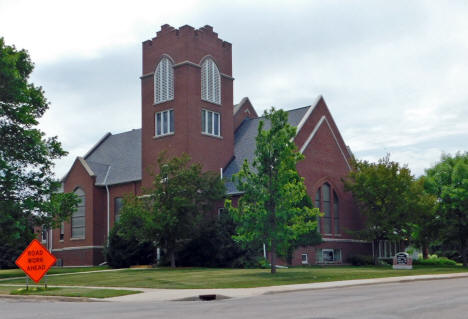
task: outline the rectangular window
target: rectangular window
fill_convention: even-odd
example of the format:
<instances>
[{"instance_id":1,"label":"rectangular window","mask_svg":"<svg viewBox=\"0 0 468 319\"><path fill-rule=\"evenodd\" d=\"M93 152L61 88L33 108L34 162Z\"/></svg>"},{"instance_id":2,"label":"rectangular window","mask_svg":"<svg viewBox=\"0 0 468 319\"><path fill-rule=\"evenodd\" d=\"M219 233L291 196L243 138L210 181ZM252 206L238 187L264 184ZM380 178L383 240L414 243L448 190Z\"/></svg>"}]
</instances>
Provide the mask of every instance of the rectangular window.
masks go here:
<instances>
[{"instance_id":1,"label":"rectangular window","mask_svg":"<svg viewBox=\"0 0 468 319\"><path fill-rule=\"evenodd\" d=\"M331 217L331 211L330 192L330 188L327 183L322 186L322 198L323 212L324 214L322 227L323 225L323 231L325 234L329 234L332 232L331 223L332 218Z\"/></svg>"},{"instance_id":2,"label":"rectangular window","mask_svg":"<svg viewBox=\"0 0 468 319\"><path fill-rule=\"evenodd\" d=\"M41 240L44 244L47 240L47 230L44 225L43 227L42 225Z\"/></svg>"},{"instance_id":3,"label":"rectangular window","mask_svg":"<svg viewBox=\"0 0 468 319\"><path fill-rule=\"evenodd\" d=\"M202 110L202 133L203 133L216 136L220 136L220 114L216 112L214 112L207 110Z\"/></svg>"},{"instance_id":4,"label":"rectangular window","mask_svg":"<svg viewBox=\"0 0 468 319\"><path fill-rule=\"evenodd\" d=\"M322 249L322 259L324 263L331 263L335 261L334 252L334 250L332 249Z\"/></svg>"},{"instance_id":5,"label":"rectangular window","mask_svg":"<svg viewBox=\"0 0 468 319\"><path fill-rule=\"evenodd\" d=\"M339 234L340 233L339 220L339 202L336 194L334 191L334 203L333 207L334 213L334 230L335 234Z\"/></svg>"},{"instance_id":6,"label":"rectangular window","mask_svg":"<svg viewBox=\"0 0 468 319\"><path fill-rule=\"evenodd\" d=\"M64 240L64 228L65 230L64 222L61 222L60 227L60 235L59 240L62 241Z\"/></svg>"},{"instance_id":7,"label":"rectangular window","mask_svg":"<svg viewBox=\"0 0 468 319\"><path fill-rule=\"evenodd\" d=\"M116 223L119 221L120 217L120 213L123 206L123 199L122 197L118 197L114 199L114 219L115 217L114 223Z\"/></svg>"},{"instance_id":8,"label":"rectangular window","mask_svg":"<svg viewBox=\"0 0 468 319\"><path fill-rule=\"evenodd\" d=\"M319 188L316 193L315 204L315 208L319 208L317 209L321 210L320 203L320 188ZM321 221L320 216L317 216L317 232L319 233L321 232L321 228L320 227Z\"/></svg>"},{"instance_id":9,"label":"rectangular window","mask_svg":"<svg viewBox=\"0 0 468 319\"><path fill-rule=\"evenodd\" d=\"M226 213L226 210L223 206L222 208L218 208L218 217L219 219L221 215Z\"/></svg>"},{"instance_id":10,"label":"rectangular window","mask_svg":"<svg viewBox=\"0 0 468 319\"><path fill-rule=\"evenodd\" d=\"M213 116L214 116L213 121L214 135L218 136L220 135L219 132L219 113L214 113Z\"/></svg>"},{"instance_id":11,"label":"rectangular window","mask_svg":"<svg viewBox=\"0 0 468 319\"><path fill-rule=\"evenodd\" d=\"M208 128L207 129L207 133L212 134L213 134L213 112L208 111L207 114L208 115L207 124Z\"/></svg>"},{"instance_id":12,"label":"rectangular window","mask_svg":"<svg viewBox=\"0 0 468 319\"><path fill-rule=\"evenodd\" d=\"M206 115L206 111L204 110L202 110L202 132L206 132L206 119L205 121Z\"/></svg>"},{"instance_id":13,"label":"rectangular window","mask_svg":"<svg viewBox=\"0 0 468 319\"><path fill-rule=\"evenodd\" d=\"M172 134L174 133L174 111L172 110L167 110L160 112L156 113L155 126L155 136L160 136Z\"/></svg>"},{"instance_id":14,"label":"rectangular window","mask_svg":"<svg viewBox=\"0 0 468 319\"><path fill-rule=\"evenodd\" d=\"M308 264L308 255L306 254L302 254L301 258L302 264Z\"/></svg>"},{"instance_id":15,"label":"rectangular window","mask_svg":"<svg viewBox=\"0 0 468 319\"><path fill-rule=\"evenodd\" d=\"M73 213L72 218L72 238L84 238L85 236L85 197L86 196L83 195L79 196L80 200L76 212Z\"/></svg>"}]
</instances>

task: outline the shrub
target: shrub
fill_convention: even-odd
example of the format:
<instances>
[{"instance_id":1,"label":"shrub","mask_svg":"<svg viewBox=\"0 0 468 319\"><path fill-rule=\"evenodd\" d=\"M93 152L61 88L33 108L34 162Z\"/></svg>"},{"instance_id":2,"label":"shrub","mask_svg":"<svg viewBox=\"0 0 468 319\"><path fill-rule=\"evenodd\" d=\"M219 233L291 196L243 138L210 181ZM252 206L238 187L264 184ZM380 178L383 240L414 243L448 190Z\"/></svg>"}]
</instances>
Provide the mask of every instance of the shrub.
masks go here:
<instances>
[{"instance_id":1,"label":"shrub","mask_svg":"<svg viewBox=\"0 0 468 319\"><path fill-rule=\"evenodd\" d=\"M203 222L193 238L184 245L177 253L178 266L213 267L248 268L257 268L261 266L258 257L261 256L261 247L243 247L238 243L232 239L235 230L235 226L231 217L227 214L221 214L218 219L208 219Z\"/></svg>"},{"instance_id":2,"label":"shrub","mask_svg":"<svg viewBox=\"0 0 468 319\"><path fill-rule=\"evenodd\" d=\"M413 263L415 265L423 265L442 266L455 266L456 264L457 263L453 260L443 257L434 257L436 258L422 259L414 260Z\"/></svg>"},{"instance_id":3,"label":"shrub","mask_svg":"<svg viewBox=\"0 0 468 319\"><path fill-rule=\"evenodd\" d=\"M362 255L355 255L348 258L348 262L352 264L354 266L358 266L373 265L374 263L372 256Z\"/></svg>"},{"instance_id":4,"label":"shrub","mask_svg":"<svg viewBox=\"0 0 468 319\"><path fill-rule=\"evenodd\" d=\"M150 242L145 242L141 243L134 238L126 239L118 234L119 230L121 227L118 222L112 229L109 235L109 241L105 251L106 260L111 267L116 268L125 268L134 265L142 265L154 263L156 258L156 247Z\"/></svg>"}]
</instances>

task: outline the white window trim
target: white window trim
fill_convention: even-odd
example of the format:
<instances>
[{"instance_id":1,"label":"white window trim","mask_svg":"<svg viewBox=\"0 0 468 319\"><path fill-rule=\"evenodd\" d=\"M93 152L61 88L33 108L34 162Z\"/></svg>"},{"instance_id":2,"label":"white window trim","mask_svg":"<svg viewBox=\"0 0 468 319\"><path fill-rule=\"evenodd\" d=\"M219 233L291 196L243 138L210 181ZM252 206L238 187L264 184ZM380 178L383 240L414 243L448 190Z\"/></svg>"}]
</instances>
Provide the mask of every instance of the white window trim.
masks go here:
<instances>
[{"instance_id":1,"label":"white window trim","mask_svg":"<svg viewBox=\"0 0 468 319\"><path fill-rule=\"evenodd\" d=\"M205 113L205 117L204 119L202 118L202 123L205 122L205 129L203 132L203 124L202 127L202 134L210 136L218 137L222 137L221 132L221 114L207 109L202 109L202 115L203 117L203 110ZM212 123L212 133L208 132L208 113L212 113L213 114L211 119ZM217 126L218 131L218 135L214 134L215 118L214 114L218 114L218 128Z\"/></svg>"},{"instance_id":2,"label":"white window trim","mask_svg":"<svg viewBox=\"0 0 468 319\"><path fill-rule=\"evenodd\" d=\"M163 111L157 112L156 111L154 119L155 123L155 137L160 137L169 135L173 135L175 132L175 127L173 127L172 128L172 132L170 122L171 124L170 115L172 110L173 118L174 116L175 117L174 113L174 109L168 109ZM168 124L167 122L168 131L165 133L163 133L164 124L163 121L164 117L164 113L168 114L167 118ZM158 125L157 118L158 114L161 114L161 126L162 124L161 130L161 134L158 134ZM175 122L175 118L174 119L174 126L175 126Z\"/></svg>"},{"instance_id":3,"label":"white window trim","mask_svg":"<svg viewBox=\"0 0 468 319\"><path fill-rule=\"evenodd\" d=\"M309 254L305 253L301 255L301 263L304 264L308 264L308 255ZM304 257L305 255L305 259L304 261Z\"/></svg>"}]
</instances>

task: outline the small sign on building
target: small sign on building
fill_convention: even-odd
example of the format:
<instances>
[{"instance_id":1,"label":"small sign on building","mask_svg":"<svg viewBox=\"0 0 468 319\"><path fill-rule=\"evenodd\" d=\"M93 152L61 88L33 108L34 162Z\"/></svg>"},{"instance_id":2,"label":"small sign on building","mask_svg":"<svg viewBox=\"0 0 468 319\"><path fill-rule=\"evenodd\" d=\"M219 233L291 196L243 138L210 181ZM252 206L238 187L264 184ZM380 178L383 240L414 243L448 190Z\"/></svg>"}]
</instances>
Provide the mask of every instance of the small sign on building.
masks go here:
<instances>
[{"instance_id":1,"label":"small sign on building","mask_svg":"<svg viewBox=\"0 0 468 319\"><path fill-rule=\"evenodd\" d=\"M407 252L400 252L396 254L393 259L393 269L412 269L412 259Z\"/></svg>"},{"instance_id":2,"label":"small sign on building","mask_svg":"<svg viewBox=\"0 0 468 319\"><path fill-rule=\"evenodd\" d=\"M36 239L34 239L17 259L15 262L17 266L23 270L31 279L37 283L41 280L42 277L46 274L50 267L54 265L57 259Z\"/></svg>"}]
</instances>

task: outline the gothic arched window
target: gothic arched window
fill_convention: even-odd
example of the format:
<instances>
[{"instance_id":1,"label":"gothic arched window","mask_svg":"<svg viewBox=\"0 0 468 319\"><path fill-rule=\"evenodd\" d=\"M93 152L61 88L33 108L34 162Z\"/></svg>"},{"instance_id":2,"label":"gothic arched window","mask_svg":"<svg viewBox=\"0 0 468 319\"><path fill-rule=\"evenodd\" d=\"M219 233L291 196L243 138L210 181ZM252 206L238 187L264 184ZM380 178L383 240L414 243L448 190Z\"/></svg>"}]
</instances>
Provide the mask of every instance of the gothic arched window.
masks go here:
<instances>
[{"instance_id":1,"label":"gothic arched window","mask_svg":"<svg viewBox=\"0 0 468 319\"><path fill-rule=\"evenodd\" d=\"M167 57L163 57L160 61L156 68L154 75L154 98L155 104L160 103L174 99L174 77L173 64L171 60Z\"/></svg>"},{"instance_id":2,"label":"gothic arched window","mask_svg":"<svg viewBox=\"0 0 468 319\"><path fill-rule=\"evenodd\" d=\"M206 58L203 62L201 66L201 99L212 103L221 104L221 82L220 73L215 63L211 58Z\"/></svg>"},{"instance_id":3,"label":"gothic arched window","mask_svg":"<svg viewBox=\"0 0 468 319\"><path fill-rule=\"evenodd\" d=\"M332 188L329 183L323 183L318 189L316 193L315 200L315 207L321 209L319 210L323 213L323 217L318 219L318 231L327 234L331 234L332 232L338 235L340 231L339 222L339 199L336 193Z\"/></svg>"},{"instance_id":4,"label":"gothic arched window","mask_svg":"<svg viewBox=\"0 0 468 319\"><path fill-rule=\"evenodd\" d=\"M86 205L86 198L85 193L82 188L77 187L74 192L78 197L80 201L79 201L77 209L72 215L71 222L72 238L85 238L85 227Z\"/></svg>"}]
</instances>

